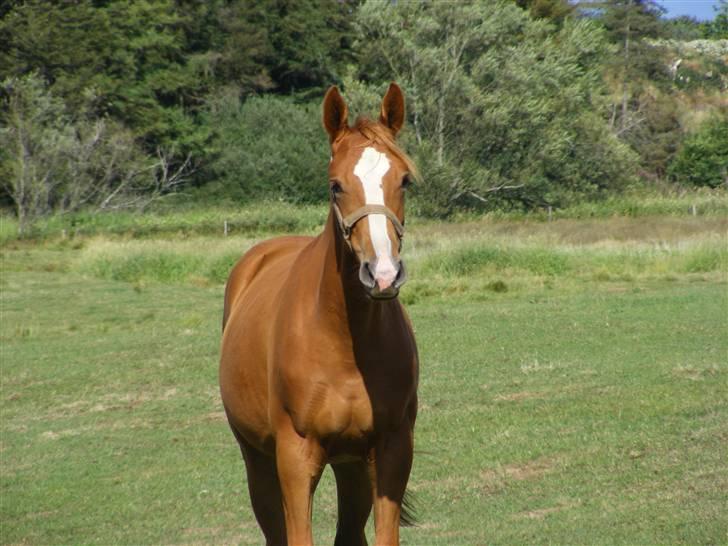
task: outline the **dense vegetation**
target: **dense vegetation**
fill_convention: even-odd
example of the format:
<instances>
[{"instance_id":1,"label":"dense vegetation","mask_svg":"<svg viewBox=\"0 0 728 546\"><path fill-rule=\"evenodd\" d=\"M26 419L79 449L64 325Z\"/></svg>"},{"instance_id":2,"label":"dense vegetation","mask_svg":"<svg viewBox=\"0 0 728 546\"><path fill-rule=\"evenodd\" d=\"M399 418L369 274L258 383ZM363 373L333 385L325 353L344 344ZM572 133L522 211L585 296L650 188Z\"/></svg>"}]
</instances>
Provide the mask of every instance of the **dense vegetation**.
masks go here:
<instances>
[{"instance_id":1,"label":"dense vegetation","mask_svg":"<svg viewBox=\"0 0 728 546\"><path fill-rule=\"evenodd\" d=\"M667 21L653 0L605 0L580 7L564 0L523 0L448 3L315 0L141 0L82 0L61 3L44 0L14 0L0 6L0 205L13 211L23 232L40 217L59 212L145 207L159 197L184 188L194 201L241 203L269 199L311 204L325 199L326 142L318 121L321 95L329 84L341 85L354 112L376 113L376 101L390 79L402 83L409 100L409 129L403 140L425 174L412 203L419 214L444 217L460 210L559 208L611 195L637 183L720 187L726 184L728 113L720 95L728 90L728 4L724 0L714 21L704 24L688 18Z\"/></svg>"}]
</instances>

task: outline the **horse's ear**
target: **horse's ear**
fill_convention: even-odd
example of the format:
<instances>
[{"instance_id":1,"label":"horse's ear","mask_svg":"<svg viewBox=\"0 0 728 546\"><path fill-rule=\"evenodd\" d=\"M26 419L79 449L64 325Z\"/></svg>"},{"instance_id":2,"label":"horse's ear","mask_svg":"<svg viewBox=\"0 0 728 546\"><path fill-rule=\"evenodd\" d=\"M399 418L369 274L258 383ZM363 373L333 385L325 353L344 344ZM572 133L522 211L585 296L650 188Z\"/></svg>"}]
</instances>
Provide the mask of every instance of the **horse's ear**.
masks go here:
<instances>
[{"instance_id":1,"label":"horse's ear","mask_svg":"<svg viewBox=\"0 0 728 546\"><path fill-rule=\"evenodd\" d=\"M389 87L382 101L380 113L380 122L389 128L395 136L403 126L405 115L405 103L403 94L400 87L396 83L392 82Z\"/></svg>"},{"instance_id":2,"label":"horse's ear","mask_svg":"<svg viewBox=\"0 0 728 546\"><path fill-rule=\"evenodd\" d=\"M328 90L324 98L323 107L323 124L329 136L330 143L334 141L340 133L348 127L348 108L336 86L331 86Z\"/></svg>"}]
</instances>

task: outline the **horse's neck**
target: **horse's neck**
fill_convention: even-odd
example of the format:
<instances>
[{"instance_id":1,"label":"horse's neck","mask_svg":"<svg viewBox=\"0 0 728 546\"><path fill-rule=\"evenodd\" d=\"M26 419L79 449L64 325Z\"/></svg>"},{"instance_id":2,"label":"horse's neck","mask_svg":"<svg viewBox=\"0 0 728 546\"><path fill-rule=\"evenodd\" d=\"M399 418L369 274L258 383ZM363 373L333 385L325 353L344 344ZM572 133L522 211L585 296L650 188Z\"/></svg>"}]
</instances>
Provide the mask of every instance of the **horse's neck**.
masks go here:
<instances>
[{"instance_id":1,"label":"horse's neck","mask_svg":"<svg viewBox=\"0 0 728 546\"><path fill-rule=\"evenodd\" d=\"M352 335L371 335L382 327L382 319L394 309L398 307L396 301L385 302L373 300L366 295L358 277L358 264L353 253L348 247L341 234L334 215L331 211L324 231L319 237L317 249L322 255L320 262L322 266L317 295L320 307L331 312L338 323L345 319L348 324Z\"/></svg>"}]
</instances>

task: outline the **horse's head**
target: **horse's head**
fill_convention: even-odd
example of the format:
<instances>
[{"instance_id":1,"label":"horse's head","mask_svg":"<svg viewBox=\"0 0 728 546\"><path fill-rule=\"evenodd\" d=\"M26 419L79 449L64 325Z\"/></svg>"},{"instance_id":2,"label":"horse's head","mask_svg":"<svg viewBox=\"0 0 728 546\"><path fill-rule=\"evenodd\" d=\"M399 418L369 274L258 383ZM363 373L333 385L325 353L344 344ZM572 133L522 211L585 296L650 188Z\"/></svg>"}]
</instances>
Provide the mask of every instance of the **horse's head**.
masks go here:
<instances>
[{"instance_id":1,"label":"horse's head","mask_svg":"<svg viewBox=\"0 0 728 546\"><path fill-rule=\"evenodd\" d=\"M344 240L359 262L359 279L371 297L384 299L396 297L400 287L406 280L404 265L399 255L404 231L404 196L406 188L415 174L412 162L397 146L394 140L404 121L405 111L402 90L393 82L384 97L378 122L359 118L351 128L348 124L348 109L337 87L331 87L326 94L323 105L323 122L331 142L331 159L329 169L329 179L332 207Z\"/></svg>"}]
</instances>

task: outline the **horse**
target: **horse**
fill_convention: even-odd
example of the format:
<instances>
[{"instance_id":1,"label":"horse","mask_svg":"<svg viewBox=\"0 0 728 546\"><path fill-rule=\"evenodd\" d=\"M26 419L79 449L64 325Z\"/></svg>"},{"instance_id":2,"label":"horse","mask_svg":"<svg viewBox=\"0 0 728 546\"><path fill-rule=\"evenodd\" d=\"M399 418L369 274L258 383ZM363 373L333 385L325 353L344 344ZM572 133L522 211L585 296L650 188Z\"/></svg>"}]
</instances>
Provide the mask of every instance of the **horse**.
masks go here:
<instances>
[{"instance_id":1,"label":"horse","mask_svg":"<svg viewBox=\"0 0 728 546\"><path fill-rule=\"evenodd\" d=\"M232 269L225 288L219 381L222 401L230 426L243 454L252 509L268 545L313 545L311 518L313 495L325 465L330 464L335 476L338 504L335 545L366 545L365 526L373 507L376 545L399 545L399 528L412 518L405 495L412 464L419 367L416 342L410 321L397 295L407 276L400 254L404 229L404 205L406 188L417 175L414 164L394 141L405 120L404 95L394 82L383 97L378 121L359 117L353 126L348 125L348 108L337 87L328 88L323 101L323 125L328 134L331 152L329 175L330 211L323 231L317 237L287 236L267 240L251 248Z\"/></svg>"}]
</instances>

